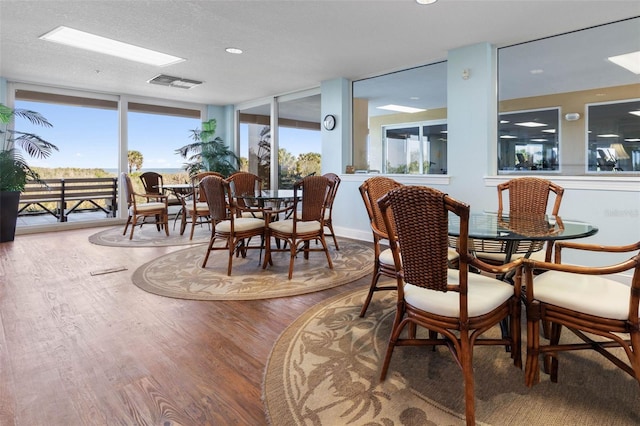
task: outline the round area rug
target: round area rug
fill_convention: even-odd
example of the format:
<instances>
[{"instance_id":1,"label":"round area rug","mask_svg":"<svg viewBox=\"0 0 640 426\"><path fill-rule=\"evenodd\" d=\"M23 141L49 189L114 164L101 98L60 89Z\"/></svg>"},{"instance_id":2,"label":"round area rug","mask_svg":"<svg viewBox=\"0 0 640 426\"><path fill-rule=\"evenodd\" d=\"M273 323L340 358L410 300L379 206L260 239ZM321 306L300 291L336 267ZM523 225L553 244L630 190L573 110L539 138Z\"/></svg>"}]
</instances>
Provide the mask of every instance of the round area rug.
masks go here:
<instances>
[{"instance_id":1,"label":"round area rug","mask_svg":"<svg viewBox=\"0 0 640 426\"><path fill-rule=\"evenodd\" d=\"M228 253L224 250L212 251L206 268L201 267L206 251L206 246L193 247L169 253L143 265L135 271L132 277L133 283L144 290L159 295L177 298L200 300L249 300L282 297L309 293L335 287L359 279L372 272L374 252L369 244L351 240L339 240L340 250L336 251L333 245L329 242L329 250L334 268L329 270L326 257L322 252L312 252L306 261L301 253L295 260L292 280L287 279L289 263L289 253L276 252L272 253L273 265L262 269L258 250L250 250L246 258L234 257L231 277L227 275Z\"/></svg>"},{"instance_id":2,"label":"round area rug","mask_svg":"<svg viewBox=\"0 0 640 426\"><path fill-rule=\"evenodd\" d=\"M200 225L195 227L193 240L189 240L190 232L190 225L189 223L183 235L179 235L179 222L174 229L170 222L169 236L167 237L164 230L158 231L154 224L146 224L141 227L137 226L131 240L129 238L131 228L127 229L127 234L123 236L124 225L107 229L89 236L89 241L94 244L98 245L120 247L153 247L164 246L187 245L208 243L211 233L210 228L206 225Z\"/></svg>"},{"instance_id":3,"label":"round area rug","mask_svg":"<svg viewBox=\"0 0 640 426\"><path fill-rule=\"evenodd\" d=\"M286 329L275 344L267 364L263 385L263 398L268 422L274 425L453 425L464 424L464 395L461 371L446 348L412 347L395 347L385 382L378 380L395 313L396 291L376 293L365 317L358 317L366 293L364 289L340 294L310 309ZM594 351L585 351L560 354L559 383L551 383L547 375L541 372L540 383L528 389L524 383L524 372L514 366L508 353L499 347L477 346L474 350L476 417L478 424L509 425L640 425L640 390L636 381ZM571 333L566 332L561 339L570 339Z\"/></svg>"}]
</instances>

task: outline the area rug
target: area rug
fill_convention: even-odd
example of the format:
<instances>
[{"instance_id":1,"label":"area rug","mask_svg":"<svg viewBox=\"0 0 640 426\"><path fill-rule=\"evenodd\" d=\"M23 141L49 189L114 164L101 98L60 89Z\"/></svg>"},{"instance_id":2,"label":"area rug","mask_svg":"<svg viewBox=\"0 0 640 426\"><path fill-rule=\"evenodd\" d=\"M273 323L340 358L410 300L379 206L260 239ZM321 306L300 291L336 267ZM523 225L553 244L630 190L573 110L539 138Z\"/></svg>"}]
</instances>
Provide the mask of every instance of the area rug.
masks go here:
<instances>
[{"instance_id":1,"label":"area rug","mask_svg":"<svg viewBox=\"0 0 640 426\"><path fill-rule=\"evenodd\" d=\"M301 253L295 261L292 280L287 279L289 263L289 253L273 252L273 265L262 270L258 250L250 250L246 258L234 257L232 275L227 276L227 266L228 256L225 250L213 251L205 268L201 267L206 251L205 245L171 252L143 265L135 271L132 277L134 284L146 291L163 296L186 299L205 300L246 300L263 299L304 294L338 286L357 280L372 272L374 251L369 244L351 240L339 240L339 252L329 243L329 249L333 264L333 270L328 268L326 256L320 252L311 253L307 261Z\"/></svg>"},{"instance_id":2,"label":"area rug","mask_svg":"<svg viewBox=\"0 0 640 426\"><path fill-rule=\"evenodd\" d=\"M129 237L131 228L127 229L127 234L123 236L124 225L107 229L89 236L89 241L94 244L98 245L120 247L151 247L185 245L202 244L208 242L212 231L205 225L199 225L195 227L193 240L189 240L190 232L190 224L181 236L179 232L180 223L177 223L175 228L170 223L170 235L166 236L164 230L158 231L154 224L146 224L135 229L133 237L130 241Z\"/></svg>"},{"instance_id":3,"label":"area rug","mask_svg":"<svg viewBox=\"0 0 640 426\"><path fill-rule=\"evenodd\" d=\"M263 386L263 397L268 421L273 425L450 425L464 424L464 397L461 371L446 348L395 347L387 379L380 383L379 374L395 311L395 292L376 293L364 319L358 317L367 290L354 290L334 297L309 310L288 327L275 344L267 364ZM479 424L506 425L640 425L640 388L637 382L593 351L561 354L558 383L551 383L543 372L540 383L531 388L524 386L524 371L514 367L508 354L502 348L485 346L474 349L476 420Z\"/></svg>"}]
</instances>

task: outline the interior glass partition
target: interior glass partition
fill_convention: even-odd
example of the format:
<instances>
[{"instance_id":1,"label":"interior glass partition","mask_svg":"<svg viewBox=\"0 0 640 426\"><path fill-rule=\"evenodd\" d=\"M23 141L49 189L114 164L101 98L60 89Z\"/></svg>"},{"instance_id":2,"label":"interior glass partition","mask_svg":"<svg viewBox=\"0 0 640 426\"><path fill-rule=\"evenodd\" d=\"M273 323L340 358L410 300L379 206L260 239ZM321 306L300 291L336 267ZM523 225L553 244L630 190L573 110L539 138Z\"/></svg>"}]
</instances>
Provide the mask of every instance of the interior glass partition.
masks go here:
<instances>
[{"instance_id":1,"label":"interior glass partition","mask_svg":"<svg viewBox=\"0 0 640 426\"><path fill-rule=\"evenodd\" d=\"M589 171L604 172L640 172L640 99L628 102L623 102L596 104L587 105L588 139L587 163Z\"/></svg>"},{"instance_id":2,"label":"interior glass partition","mask_svg":"<svg viewBox=\"0 0 640 426\"><path fill-rule=\"evenodd\" d=\"M629 54L640 54L640 17L620 21L498 49L498 77L499 109L497 119L498 134L498 173L551 173L567 175L637 173L640 147L640 108L638 102L640 91L639 69L631 70L619 65L619 58ZM519 119L535 122L536 114L547 111L550 117L538 118L542 124L556 119L556 133L540 133L545 129L551 130L551 125L546 127L518 129L513 125L514 114L524 114ZM519 167L518 152L523 155L532 155L532 159L526 159Z\"/></svg>"},{"instance_id":3,"label":"interior glass partition","mask_svg":"<svg viewBox=\"0 0 640 426\"><path fill-rule=\"evenodd\" d=\"M365 172L395 174L446 174L447 170L446 106L447 66L446 62L441 62L353 82L353 97L352 101L353 119L353 169L357 172Z\"/></svg>"}]
</instances>

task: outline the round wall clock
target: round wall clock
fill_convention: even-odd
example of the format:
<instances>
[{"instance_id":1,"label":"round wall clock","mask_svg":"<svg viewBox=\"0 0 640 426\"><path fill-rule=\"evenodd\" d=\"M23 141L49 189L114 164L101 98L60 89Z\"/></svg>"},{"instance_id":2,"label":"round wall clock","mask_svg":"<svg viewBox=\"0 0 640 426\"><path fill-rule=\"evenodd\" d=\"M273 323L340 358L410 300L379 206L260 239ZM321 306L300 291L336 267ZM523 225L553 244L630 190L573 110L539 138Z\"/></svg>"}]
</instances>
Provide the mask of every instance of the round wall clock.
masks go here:
<instances>
[{"instance_id":1,"label":"round wall clock","mask_svg":"<svg viewBox=\"0 0 640 426\"><path fill-rule=\"evenodd\" d=\"M334 115L329 115L325 116L323 123L325 129L328 130L332 130L335 128L336 124L336 119Z\"/></svg>"}]
</instances>

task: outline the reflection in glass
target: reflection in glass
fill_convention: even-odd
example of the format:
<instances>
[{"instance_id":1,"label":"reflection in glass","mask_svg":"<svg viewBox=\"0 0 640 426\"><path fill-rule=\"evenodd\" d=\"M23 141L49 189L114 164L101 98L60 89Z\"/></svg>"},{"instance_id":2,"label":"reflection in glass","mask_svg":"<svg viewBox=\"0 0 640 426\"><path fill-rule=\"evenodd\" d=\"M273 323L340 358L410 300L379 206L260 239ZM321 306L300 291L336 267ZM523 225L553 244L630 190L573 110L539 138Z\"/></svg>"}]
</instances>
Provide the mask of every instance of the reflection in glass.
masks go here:
<instances>
[{"instance_id":1,"label":"reflection in glass","mask_svg":"<svg viewBox=\"0 0 640 426\"><path fill-rule=\"evenodd\" d=\"M500 114L498 150L498 164L499 170L525 171L540 170L552 171L558 169L558 151L559 115L558 108L552 109Z\"/></svg>"},{"instance_id":2,"label":"reflection in glass","mask_svg":"<svg viewBox=\"0 0 640 426\"><path fill-rule=\"evenodd\" d=\"M239 116L240 129L239 134L240 151L239 156L241 160L241 170L256 174L263 179L263 184L265 189L271 188L270 172L271 156L270 106L266 104L247 109L240 111Z\"/></svg>"},{"instance_id":3,"label":"reflection in glass","mask_svg":"<svg viewBox=\"0 0 640 426\"><path fill-rule=\"evenodd\" d=\"M629 102L623 102L588 105L587 113L588 127L588 170L598 172L640 172L640 99Z\"/></svg>"}]
</instances>

